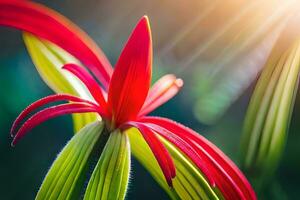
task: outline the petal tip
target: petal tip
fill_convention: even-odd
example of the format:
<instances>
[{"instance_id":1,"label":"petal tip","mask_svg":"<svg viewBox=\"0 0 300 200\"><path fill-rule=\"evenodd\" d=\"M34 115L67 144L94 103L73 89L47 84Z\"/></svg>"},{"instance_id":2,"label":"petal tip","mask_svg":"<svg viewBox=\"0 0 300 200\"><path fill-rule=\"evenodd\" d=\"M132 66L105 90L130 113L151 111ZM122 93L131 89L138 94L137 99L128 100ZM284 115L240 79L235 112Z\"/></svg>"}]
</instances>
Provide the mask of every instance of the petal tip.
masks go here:
<instances>
[{"instance_id":1,"label":"petal tip","mask_svg":"<svg viewBox=\"0 0 300 200\"><path fill-rule=\"evenodd\" d=\"M63 65L62 68L62 69L67 70L68 70L69 72L70 68L72 68L73 64L71 63L67 63Z\"/></svg>"},{"instance_id":2,"label":"petal tip","mask_svg":"<svg viewBox=\"0 0 300 200\"><path fill-rule=\"evenodd\" d=\"M15 128L14 125L11 127L10 134L11 135L9 136L14 137Z\"/></svg>"},{"instance_id":3,"label":"petal tip","mask_svg":"<svg viewBox=\"0 0 300 200\"><path fill-rule=\"evenodd\" d=\"M15 139L11 142L11 147L15 147L16 142Z\"/></svg>"},{"instance_id":4,"label":"petal tip","mask_svg":"<svg viewBox=\"0 0 300 200\"><path fill-rule=\"evenodd\" d=\"M136 29L141 28L145 28L146 32L148 32L148 33L151 37L151 31L149 19L147 15L144 15L139 21L136 26Z\"/></svg>"},{"instance_id":5,"label":"petal tip","mask_svg":"<svg viewBox=\"0 0 300 200\"><path fill-rule=\"evenodd\" d=\"M144 15L140 20L140 22L142 22L147 25L149 26L150 22L149 21L149 17L146 15Z\"/></svg>"},{"instance_id":6,"label":"petal tip","mask_svg":"<svg viewBox=\"0 0 300 200\"><path fill-rule=\"evenodd\" d=\"M168 186L171 188L173 188L173 184L172 179L168 180L167 179Z\"/></svg>"},{"instance_id":7,"label":"petal tip","mask_svg":"<svg viewBox=\"0 0 300 200\"><path fill-rule=\"evenodd\" d=\"M175 84L178 85L176 86L180 88L184 85L184 81L182 79L178 78L177 80L176 78Z\"/></svg>"}]
</instances>

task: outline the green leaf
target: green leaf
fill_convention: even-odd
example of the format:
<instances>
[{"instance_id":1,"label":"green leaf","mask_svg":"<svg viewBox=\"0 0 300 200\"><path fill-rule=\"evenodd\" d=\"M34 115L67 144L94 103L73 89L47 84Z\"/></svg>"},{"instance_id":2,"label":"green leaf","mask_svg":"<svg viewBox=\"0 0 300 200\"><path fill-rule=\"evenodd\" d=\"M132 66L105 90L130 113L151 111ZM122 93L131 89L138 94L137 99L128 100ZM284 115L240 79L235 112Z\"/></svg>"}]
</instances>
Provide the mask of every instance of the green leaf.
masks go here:
<instances>
[{"instance_id":1,"label":"green leaf","mask_svg":"<svg viewBox=\"0 0 300 200\"><path fill-rule=\"evenodd\" d=\"M222 199L222 196L218 197L218 193L216 188L212 188L202 174L194 164L179 150L173 145L167 141L160 137L159 137L166 147L171 155L175 164L176 168L176 176L173 180L173 188L169 187L157 162L153 154L141 135L136 128L132 128L126 131L129 137L131 146L132 153L136 158L149 172L158 183L167 193L172 199L211 199L209 200L218 199Z\"/></svg>"},{"instance_id":2,"label":"green leaf","mask_svg":"<svg viewBox=\"0 0 300 200\"><path fill-rule=\"evenodd\" d=\"M93 153L97 146L97 142L98 142L104 126L102 122L95 122L88 125L81 130L72 138L57 157L46 176L38 193L36 197L37 200L54 199L61 199L61 200L77 198L84 184L86 173L85 173L90 163Z\"/></svg>"},{"instance_id":3,"label":"green leaf","mask_svg":"<svg viewBox=\"0 0 300 200\"><path fill-rule=\"evenodd\" d=\"M103 200L108 199L124 199L126 192L129 178L130 166L130 147L129 140L126 134L121 133L120 130L116 130L111 133L109 139L93 172L92 176L90 180L85 194L84 199L89 200L99 199Z\"/></svg>"},{"instance_id":4,"label":"green leaf","mask_svg":"<svg viewBox=\"0 0 300 200\"><path fill-rule=\"evenodd\" d=\"M27 33L23 33L23 38L26 46L34 64L40 75L44 81L54 92L59 93L66 93L75 95L86 99L93 100L90 94L85 86L73 75L66 71L62 70L62 66L67 63L78 63L80 62L68 53L59 47L50 42L41 39L31 34ZM96 120L96 114L73 114L74 128L75 132L79 131L85 125Z\"/></svg>"},{"instance_id":5,"label":"green leaf","mask_svg":"<svg viewBox=\"0 0 300 200\"><path fill-rule=\"evenodd\" d=\"M244 131L241 143L242 153L242 160L243 168L249 173L255 173L255 177L260 179L263 182L268 180L276 169L279 163L285 145L290 119L293 109L298 85L300 69L300 41L295 41L292 45L284 51L280 52L274 50L271 55L268 62L265 67L261 76L258 81L249 105L244 125Z\"/></svg>"}]
</instances>

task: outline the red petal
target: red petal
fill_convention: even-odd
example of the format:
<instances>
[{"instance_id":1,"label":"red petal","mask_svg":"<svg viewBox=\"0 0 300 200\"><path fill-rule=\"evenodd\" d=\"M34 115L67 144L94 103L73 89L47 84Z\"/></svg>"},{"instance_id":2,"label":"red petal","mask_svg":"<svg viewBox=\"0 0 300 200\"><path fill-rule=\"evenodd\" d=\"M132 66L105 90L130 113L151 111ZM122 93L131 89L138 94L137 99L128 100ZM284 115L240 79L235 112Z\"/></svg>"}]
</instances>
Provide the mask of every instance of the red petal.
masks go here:
<instances>
[{"instance_id":1,"label":"red petal","mask_svg":"<svg viewBox=\"0 0 300 200\"><path fill-rule=\"evenodd\" d=\"M146 115L158 107L166 102L178 93L178 92L183 85L183 83L182 79L177 79L174 75L168 74L159 79L154 85L151 89L141 110L139 114L141 116Z\"/></svg>"},{"instance_id":2,"label":"red petal","mask_svg":"<svg viewBox=\"0 0 300 200\"><path fill-rule=\"evenodd\" d=\"M0 25L9 26L26 31L52 42L64 49L73 55L86 65L102 82L105 88L107 88L112 72L112 67L102 51L97 46L88 36L88 35L70 21L55 11L36 3L28 1L12 0L0 0Z\"/></svg>"},{"instance_id":3,"label":"red petal","mask_svg":"<svg viewBox=\"0 0 300 200\"><path fill-rule=\"evenodd\" d=\"M107 115L107 104L104 98L102 89L95 79L94 79L92 75L88 73L85 69L75 64L67 64L63 66L63 69L65 69L72 73L73 74L83 82L96 101L100 106L100 107L105 115L106 117Z\"/></svg>"},{"instance_id":4,"label":"red petal","mask_svg":"<svg viewBox=\"0 0 300 200\"><path fill-rule=\"evenodd\" d=\"M26 121L20 128L16 134L16 135L12 143L12 145L14 145L29 131L36 126L45 121L52 118L62 115L74 113L81 113L94 112L98 112L97 107L89 105L82 103L72 103L70 104L64 104L47 108L35 114Z\"/></svg>"},{"instance_id":5,"label":"red petal","mask_svg":"<svg viewBox=\"0 0 300 200\"><path fill-rule=\"evenodd\" d=\"M114 71L109 88L108 99L108 103L114 117L114 121L117 126L124 122L135 119L143 104L148 93L151 78L152 52L152 43L149 23L147 17L143 17L136 26L121 54Z\"/></svg>"},{"instance_id":6,"label":"red petal","mask_svg":"<svg viewBox=\"0 0 300 200\"><path fill-rule=\"evenodd\" d=\"M136 127L141 133L149 146L162 170L163 173L169 186L172 187L172 180L176 175L176 173L175 166L171 157L168 151L167 150L157 137L155 132L153 132L150 128L145 125L141 123L131 122L130 122L126 124Z\"/></svg>"},{"instance_id":7,"label":"red petal","mask_svg":"<svg viewBox=\"0 0 300 200\"><path fill-rule=\"evenodd\" d=\"M205 174L211 185L215 186L215 182L212 176L212 175L200 154L198 154L194 147L184 140L171 132L157 125L150 123L146 123L152 130L159 134L172 143L176 146L191 159L198 168Z\"/></svg>"},{"instance_id":8,"label":"red petal","mask_svg":"<svg viewBox=\"0 0 300 200\"><path fill-rule=\"evenodd\" d=\"M165 118L153 117L145 117L140 121L156 124L164 128L177 135L184 140L194 147L201 156L206 157L206 163L213 174L216 184L226 199L240 199L255 200L256 196L254 191L249 183L245 177L242 173L230 159L220 150L214 145L202 136L190 129L178 123L171 120Z\"/></svg>"},{"instance_id":9,"label":"red petal","mask_svg":"<svg viewBox=\"0 0 300 200\"><path fill-rule=\"evenodd\" d=\"M11 129L12 136L20 122L29 114L36 109L49 103L55 102L58 101L68 101L86 103L92 105L96 107L97 105L92 102L80 98L75 96L64 94L54 94L56 95L51 95L41 99L33 103L23 110L14 122Z\"/></svg>"}]
</instances>

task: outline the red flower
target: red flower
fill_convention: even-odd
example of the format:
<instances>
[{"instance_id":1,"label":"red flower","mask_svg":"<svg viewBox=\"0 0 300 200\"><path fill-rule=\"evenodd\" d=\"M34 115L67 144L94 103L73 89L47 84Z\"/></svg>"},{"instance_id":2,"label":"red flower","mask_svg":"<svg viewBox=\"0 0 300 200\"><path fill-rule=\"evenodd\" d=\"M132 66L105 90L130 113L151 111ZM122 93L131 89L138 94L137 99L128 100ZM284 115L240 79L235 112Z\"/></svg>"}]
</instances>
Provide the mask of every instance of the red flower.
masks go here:
<instances>
[{"instance_id":1,"label":"red flower","mask_svg":"<svg viewBox=\"0 0 300 200\"><path fill-rule=\"evenodd\" d=\"M206 139L190 129L168 119L156 117L147 117L146 115L171 98L177 93L183 84L182 80L177 78L173 75L166 75L150 88L152 61L152 41L148 17L143 17L138 23L127 42L113 71L108 60L102 52L88 36L70 22L52 10L38 4L26 1L6 1L0 0L0 24L14 27L31 33L56 44L72 54L82 62L86 68L73 64L68 64L62 67L78 77L86 86L95 100L94 102L77 97L65 94L52 95L37 101L28 107L21 113L13 124L11 132L14 137L13 145L35 126L51 118L65 114L91 112L98 113L105 121L109 129L126 129L130 127L135 127L140 131L156 158L169 185L172 186L172 180L176 175L176 170L172 158L158 136L161 136L173 144L185 154L202 172L212 186L217 186L226 199L256 199L255 193L244 176L234 164L216 147ZM58 101L69 101L67 103L47 108L34 114L19 127L21 121L37 108Z\"/></svg>"}]
</instances>

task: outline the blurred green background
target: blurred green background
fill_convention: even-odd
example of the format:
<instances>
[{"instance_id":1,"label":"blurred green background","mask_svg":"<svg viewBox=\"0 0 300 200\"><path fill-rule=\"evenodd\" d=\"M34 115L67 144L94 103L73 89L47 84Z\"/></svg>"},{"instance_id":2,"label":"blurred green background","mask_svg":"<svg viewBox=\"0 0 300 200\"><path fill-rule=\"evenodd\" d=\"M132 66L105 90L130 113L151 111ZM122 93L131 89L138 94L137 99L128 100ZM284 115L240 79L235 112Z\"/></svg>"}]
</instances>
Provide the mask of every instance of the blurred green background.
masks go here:
<instances>
[{"instance_id":1,"label":"blurred green background","mask_svg":"<svg viewBox=\"0 0 300 200\"><path fill-rule=\"evenodd\" d=\"M125 1L117 0L67 0L61 1L54 0L50 1L38 1L62 13L86 31L101 47L113 64L117 59L123 45L135 24L141 16L145 14L149 16L152 27L154 46L154 81L162 74L169 73L174 73L185 81L183 89L177 96L154 112L153 114L170 118L180 122L192 128L202 134L214 143L238 164L239 160L239 142L243 121L249 100L257 77L274 43L284 24L291 17L295 16L290 14L298 10L300 4L291 0L284 3L273 0L257 0L253 1L233 0L222 1L198 0L155 0L151 1L129 0ZM10 126L15 118L27 105L36 100L52 93L39 76L32 63L25 48L19 31L1 27L0 32L0 156L0 199L33 199L44 176L58 153L72 136L72 124L70 116L61 117L46 122L34 129L14 148L10 147L11 139L9 135ZM298 93L290 129L286 149L279 169L273 181L260 199L295 199L299 196L300 162L299 134L300 126L298 122L300 118L300 97ZM167 199L166 195L139 163L134 160L132 166L133 167L127 199Z\"/></svg>"}]
</instances>

